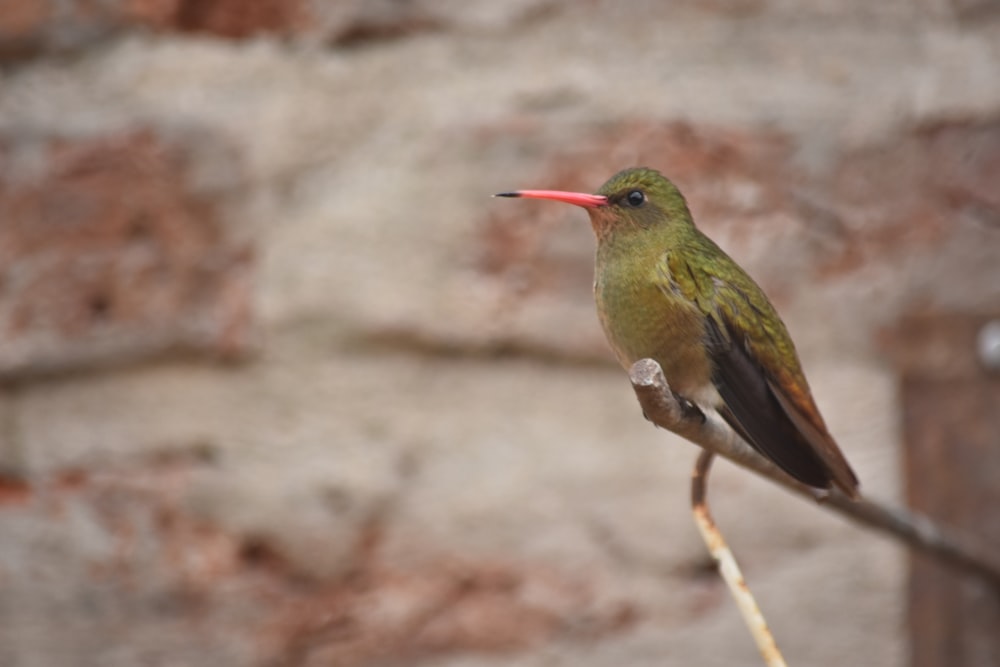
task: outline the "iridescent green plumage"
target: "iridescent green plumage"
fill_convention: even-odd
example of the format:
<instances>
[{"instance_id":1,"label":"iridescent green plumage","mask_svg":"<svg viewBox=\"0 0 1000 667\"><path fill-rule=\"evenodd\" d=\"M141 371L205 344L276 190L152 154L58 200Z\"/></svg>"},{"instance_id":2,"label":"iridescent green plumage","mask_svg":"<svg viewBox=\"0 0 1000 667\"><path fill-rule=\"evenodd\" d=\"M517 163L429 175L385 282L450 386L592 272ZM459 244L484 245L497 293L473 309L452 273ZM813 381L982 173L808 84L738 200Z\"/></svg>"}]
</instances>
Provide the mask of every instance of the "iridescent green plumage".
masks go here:
<instances>
[{"instance_id":1,"label":"iridescent green plumage","mask_svg":"<svg viewBox=\"0 0 1000 667\"><path fill-rule=\"evenodd\" d=\"M522 191L506 195L561 200L586 207L598 240L594 288L599 318L613 350L625 369L641 358L654 358L662 367L669 384L677 394L701 406L715 409L755 448L800 481L822 489L834 484L853 497L857 492L857 479L830 434L813 400L793 344L784 324L760 288L726 253L695 227L683 196L671 182L654 170L636 167L616 174L593 195L544 191Z\"/></svg>"}]
</instances>

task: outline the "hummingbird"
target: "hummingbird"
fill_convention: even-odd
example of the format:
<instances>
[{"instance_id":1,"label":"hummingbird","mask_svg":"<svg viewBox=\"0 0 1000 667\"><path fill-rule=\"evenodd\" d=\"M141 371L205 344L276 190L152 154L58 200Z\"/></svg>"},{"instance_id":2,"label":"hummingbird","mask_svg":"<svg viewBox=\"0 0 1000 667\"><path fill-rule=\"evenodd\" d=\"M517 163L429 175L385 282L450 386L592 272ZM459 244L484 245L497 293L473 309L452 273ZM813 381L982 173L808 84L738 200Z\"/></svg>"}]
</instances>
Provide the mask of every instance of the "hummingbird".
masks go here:
<instances>
[{"instance_id":1,"label":"hummingbird","mask_svg":"<svg viewBox=\"0 0 1000 667\"><path fill-rule=\"evenodd\" d=\"M703 410L712 408L752 447L798 481L824 491L835 486L850 497L858 498L858 479L829 431L813 398L790 335L772 304L751 277L695 225L685 199L676 186L656 170L641 167L625 169L612 177L594 194L548 190L523 190L500 193L494 196L553 200L586 208L596 239L594 294L599 320L616 357L626 370L643 357L658 361L675 395Z\"/></svg>"}]
</instances>

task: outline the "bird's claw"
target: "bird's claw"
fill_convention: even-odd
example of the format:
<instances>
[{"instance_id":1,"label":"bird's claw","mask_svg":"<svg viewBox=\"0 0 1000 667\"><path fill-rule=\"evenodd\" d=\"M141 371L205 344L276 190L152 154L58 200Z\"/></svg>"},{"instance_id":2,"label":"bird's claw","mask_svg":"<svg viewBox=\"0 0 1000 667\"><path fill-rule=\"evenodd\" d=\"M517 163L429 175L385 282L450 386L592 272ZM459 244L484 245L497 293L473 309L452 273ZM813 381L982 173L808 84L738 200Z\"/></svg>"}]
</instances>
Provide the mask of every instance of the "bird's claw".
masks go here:
<instances>
[{"instance_id":1,"label":"bird's claw","mask_svg":"<svg viewBox=\"0 0 1000 667\"><path fill-rule=\"evenodd\" d=\"M707 417L697 404L682 396L675 394L673 395L681 407L682 412L685 419L698 419L701 424L703 424L707 421Z\"/></svg>"}]
</instances>

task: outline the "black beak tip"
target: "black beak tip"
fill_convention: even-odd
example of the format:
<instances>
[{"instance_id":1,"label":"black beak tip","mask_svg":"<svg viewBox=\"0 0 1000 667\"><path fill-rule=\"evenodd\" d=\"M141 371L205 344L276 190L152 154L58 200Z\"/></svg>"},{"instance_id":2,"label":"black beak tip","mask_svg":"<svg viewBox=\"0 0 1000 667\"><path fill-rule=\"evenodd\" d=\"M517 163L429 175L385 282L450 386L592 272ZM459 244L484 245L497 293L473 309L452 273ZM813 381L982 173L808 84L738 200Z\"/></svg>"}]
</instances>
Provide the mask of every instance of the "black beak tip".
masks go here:
<instances>
[{"instance_id":1,"label":"black beak tip","mask_svg":"<svg viewBox=\"0 0 1000 667\"><path fill-rule=\"evenodd\" d=\"M502 197L515 198L520 197L520 194L517 192L504 192L493 195L495 197Z\"/></svg>"}]
</instances>

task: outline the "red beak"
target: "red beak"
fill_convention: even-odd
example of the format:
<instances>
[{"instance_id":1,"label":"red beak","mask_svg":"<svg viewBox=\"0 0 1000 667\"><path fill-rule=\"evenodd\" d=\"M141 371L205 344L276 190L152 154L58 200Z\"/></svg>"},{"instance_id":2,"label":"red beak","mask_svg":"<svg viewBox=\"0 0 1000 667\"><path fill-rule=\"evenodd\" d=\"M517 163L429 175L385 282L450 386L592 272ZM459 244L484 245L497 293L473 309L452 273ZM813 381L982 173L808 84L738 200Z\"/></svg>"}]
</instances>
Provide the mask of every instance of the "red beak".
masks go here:
<instances>
[{"instance_id":1,"label":"red beak","mask_svg":"<svg viewBox=\"0 0 1000 667\"><path fill-rule=\"evenodd\" d=\"M568 203L586 208L594 208L608 205L608 200L606 196L601 195L551 190L521 190L512 192L499 193L493 196L503 197L544 199Z\"/></svg>"}]
</instances>

